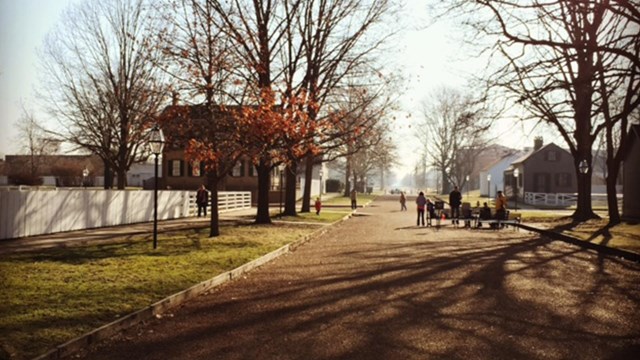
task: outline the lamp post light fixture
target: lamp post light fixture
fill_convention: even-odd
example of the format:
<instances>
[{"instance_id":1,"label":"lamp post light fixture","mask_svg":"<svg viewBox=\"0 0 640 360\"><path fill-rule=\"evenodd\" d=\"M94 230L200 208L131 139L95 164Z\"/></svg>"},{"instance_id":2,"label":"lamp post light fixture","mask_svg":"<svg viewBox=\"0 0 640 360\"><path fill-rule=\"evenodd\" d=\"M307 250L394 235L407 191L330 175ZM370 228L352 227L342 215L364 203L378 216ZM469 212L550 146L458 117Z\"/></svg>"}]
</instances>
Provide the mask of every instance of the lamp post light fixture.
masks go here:
<instances>
[{"instance_id":1,"label":"lamp post light fixture","mask_svg":"<svg viewBox=\"0 0 640 360\"><path fill-rule=\"evenodd\" d=\"M149 138L148 142L151 150L155 157L155 162L154 191L154 215L153 238L153 249L157 248L157 210L158 182L158 162L159 156L162 152L164 146L165 140L161 129L160 129L156 123L149 133Z\"/></svg>"},{"instance_id":2,"label":"lamp post light fixture","mask_svg":"<svg viewBox=\"0 0 640 360\"><path fill-rule=\"evenodd\" d=\"M589 171L589 166L586 160L584 159L582 160L581 160L578 166L579 172L584 175L585 174Z\"/></svg>"},{"instance_id":3,"label":"lamp post light fixture","mask_svg":"<svg viewBox=\"0 0 640 360\"><path fill-rule=\"evenodd\" d=\"M87 188L87 177L88 177L90 172L89 172L88 168L85 167L82 172L83 180L83 187Z\"/></svg>"},{"instance_id":4,"label":"lamp post light fixture","mask_svg":"<svg viewBox=\"0 0 640 360\"><path fill-rule=\"evenodd\" d=\"M491 178L491 174L489 174L487 175L488 189L488 202L490 205L491 199L490 188Z\"/></svg>"},{"instance_id":5,"label":"lamp post light fixture","mask_svg":"<svg viewBox=\"0 0 640 360\"><path fill-rule=\"evenodd\" d=\"M469 179L470 181L470 176L468 175L466 175L465 180L466 180L467 190L467 200L469 200L469 194L470 186Z\"/></svg>"},{"instance_id":6,"label":"lamp post light fixture","mask_svg":"<svg viewBox=\"0 0 640 360\"><path fill-rule=\"evenodd\" d=\"M517 167L513 172L513 176L515 179L514 193L515 195L515 209L517 212L518 208L518 186L519 170Z\"/></svg>"}]
</instances>

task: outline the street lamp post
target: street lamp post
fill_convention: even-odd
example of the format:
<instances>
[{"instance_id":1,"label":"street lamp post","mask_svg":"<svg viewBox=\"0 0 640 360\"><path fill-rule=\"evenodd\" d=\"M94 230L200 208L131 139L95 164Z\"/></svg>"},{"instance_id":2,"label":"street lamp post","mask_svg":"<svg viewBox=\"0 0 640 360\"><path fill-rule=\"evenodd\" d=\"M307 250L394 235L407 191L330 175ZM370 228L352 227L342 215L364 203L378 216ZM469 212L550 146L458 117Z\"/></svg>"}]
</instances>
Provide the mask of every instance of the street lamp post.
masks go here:
<instances>
[{"instance_id":1,"label":"street lamp post","mask_svg":"<svg viewBox=\"0 0 640 360\"><path fill-rule=\"evenodd\" d=\"M323 188L322 184L323 176L323 172L321 168L319 171L319 183L320 181L319 190L319 197L321 197Z\"/></svg>"},{"instance_id":2,"label":"street lamp post","mask_svg":"<svg viewBox=\"0 0 640 360\"><path fill-rule=\"evenodd\" d=\"M152 129L149 134L149 145L152 152L155 156L154 198L154 215L153 238L153 249L157 248L157 210L158 180L158 162L159 156L162 152L164 145L165 140L161 129L160 129L156 123Z\"/></svg>"},{"instance_id":3,"label":"street lamp post","mask_svg":"<svg viewBox=\"0 0 640 360\"><path fill-rule=\"evenodd\" d=\"M281 219L282 215L283 195L283 175L285 167L285 166L286 165L282 164L278 166L280 178L279 185L280 190L279 191L280 196L279 211L279 216Z\"/></svg>"},{"instance_id":4,"label":"street lamp post","mask_svg":"<svg viewBox=\"0 0 640 360\"><path fill-rule=\"evenodd\" d=\"M87 177L89 176L89 172L88 168L85 167L82 172L83 180L83 187L87 188Z\"/></svg>"},{"instance_id":5,"label":"street lamp post","mask_svg":"<svg viewBox=\"0 0 640 360\"><path fill-rule=\"evenodd\" d=\"M513 170L513 175L515 179L514 193L515 195L515 209L517 212L518 208L518 187L519 169L517 168Z\"/></svg>"},{"instance_id":6,"label":"street lamp post","mask_svg":"<svg viewBox=\"0 0 640 360\"><path fill-rule=\"evenodd\" d=\"M466 178L467 192L467 202L469 199L469 194L470 186L469 179L470 181L470 176L468 175L467 174L465 180Z\"/></svg>"},{"instance_id":7,"label":"street lamp post","mask_svg":"<svg viewBox=\"0 0 640 360\"><path fill-rule=\"evenodd\" d=\"M491 175L492 174L488 174L487 176L488 188L488 202L490 205L491 198L490 191Z\"/></svg>"}]
</instances>

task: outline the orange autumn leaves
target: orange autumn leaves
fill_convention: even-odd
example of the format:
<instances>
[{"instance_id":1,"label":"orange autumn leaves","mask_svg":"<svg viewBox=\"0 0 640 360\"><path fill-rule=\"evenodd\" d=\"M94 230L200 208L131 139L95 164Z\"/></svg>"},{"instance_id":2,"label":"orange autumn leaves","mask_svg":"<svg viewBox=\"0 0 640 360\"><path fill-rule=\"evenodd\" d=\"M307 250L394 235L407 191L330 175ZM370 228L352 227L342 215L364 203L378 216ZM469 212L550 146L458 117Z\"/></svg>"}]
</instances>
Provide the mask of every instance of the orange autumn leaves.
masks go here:
<instances>
[{"instance_id":1,"label":"orange autumn leaves","mask_svg":"<svg viewBox=\"0 0 640 360\"><path fill-rule=\"evenodd\" d=\"M256 101L257 105L247 106L231 106L227 107L215 105L209 110L200 109L200 114L192 107L176 107L167 109L163 115L163 125L167 132L167 138L174 148L184 148L186 157L190 161L202 161L208 170L224 171L230 168L229 163L233 163L242 155L249 157L255 163L262 159L274 164L285 162L300 158L309 153L316 154L319 150L318 142L325 130L333 126L331 118L315 120L308 115L310 111L317 112L317 106L310 101L305 93L295 96L276 95L274 91L267 89L262 91ZM208 118L208 120L197 120L197 118Z\"/></svg>"},{"instance_id":2,"label":"orange autumn leaves","mask_svg":"<svg viewBox=\"0 0 640 360\"><path fill-rule=\"evenodd\" d=\"M325 122L312 119L309 115L309 111L316 111L317 107L308 98L305 93L295 96L280 96L278 102L274 91L265 88L260 95L259 105L255 107L244 107L237 119L244 132L244 138L248 140L247 148L252 150L250 156L255 159L268 155L272 163L285 162L291 159L300 158L309 152L313 153L317 152L316 139L320 128L326 126Z\"/></svg>"}]
</instances>

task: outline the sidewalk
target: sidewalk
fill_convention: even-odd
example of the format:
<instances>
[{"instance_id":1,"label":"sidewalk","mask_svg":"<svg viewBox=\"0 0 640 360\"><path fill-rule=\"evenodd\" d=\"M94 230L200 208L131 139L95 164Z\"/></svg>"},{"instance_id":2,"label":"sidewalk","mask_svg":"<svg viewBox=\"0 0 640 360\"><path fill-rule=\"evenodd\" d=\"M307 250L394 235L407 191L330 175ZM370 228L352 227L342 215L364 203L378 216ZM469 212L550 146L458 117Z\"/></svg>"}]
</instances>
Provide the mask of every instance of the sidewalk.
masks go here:
<instances>
[{"instance_id":1,"label":"sidewalk","mask_svg":"<svg viewBox=\"0 0 640 360\"><path fill-rule=\"evenodd\" d=\"M399 212L395 196L379 199L349 220L332 227L324 234L246 275L194 299L159 318L132 329L84 354L87 359L457 359L567 359L634 359L640 346L640 265L605 256L528 232L465 230L446 226L438 230L415 226L415 212Z\"/></svg>"}]
</instances>

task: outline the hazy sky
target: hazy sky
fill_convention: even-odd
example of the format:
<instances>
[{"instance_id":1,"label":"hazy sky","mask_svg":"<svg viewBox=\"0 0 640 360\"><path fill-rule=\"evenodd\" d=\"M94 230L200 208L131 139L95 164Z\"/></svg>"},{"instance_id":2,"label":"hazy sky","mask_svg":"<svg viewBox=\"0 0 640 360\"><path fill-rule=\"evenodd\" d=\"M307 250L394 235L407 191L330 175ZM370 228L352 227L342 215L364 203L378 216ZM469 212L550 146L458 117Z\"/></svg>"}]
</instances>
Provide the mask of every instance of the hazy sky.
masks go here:
<instances>
[{"instance_id":1,"label":"hazy sky","mask_svg":"<svg viewBox=\"0 0 640 360\"><path fill-rule=\"evenodd\" d=\"M402 172L411 170L417 160L416 154L419 144L412 134L412 130L420 120L420 103L432 89L444 85L464 87L466 75L483 66L471 60L460 61L470 56L455 38L459 31L455 26L445 23L439 23L419 30L419 25L427 23L426 0L408 0L403 18L407 23L401 33L398 52L388 55L398 64L408 81L406 91L402 96L403 111L394 124L394 136L400 148L400 154L403 164L398 171ZM38 77L36 73L37 55L37 48L41 47L44 37L58 21L62 12L74 0L0 0L0 154L13 154L19 152L17 134L14 123L20 118L22 101L29 108L37 108L37 102L33 95ZM505 145L519 147L525 146L520 141L522 134L517 130L510 130L509 136L504 138ZM38 114L46 119L46 115Z\"/></svg>"}]
</instances>

